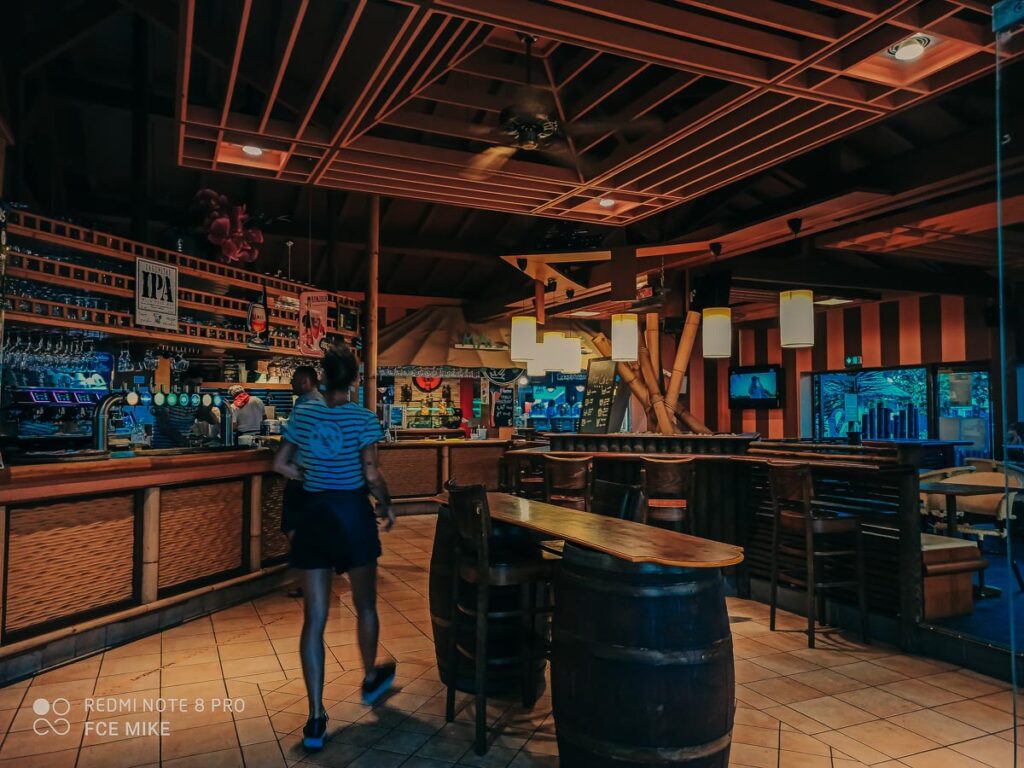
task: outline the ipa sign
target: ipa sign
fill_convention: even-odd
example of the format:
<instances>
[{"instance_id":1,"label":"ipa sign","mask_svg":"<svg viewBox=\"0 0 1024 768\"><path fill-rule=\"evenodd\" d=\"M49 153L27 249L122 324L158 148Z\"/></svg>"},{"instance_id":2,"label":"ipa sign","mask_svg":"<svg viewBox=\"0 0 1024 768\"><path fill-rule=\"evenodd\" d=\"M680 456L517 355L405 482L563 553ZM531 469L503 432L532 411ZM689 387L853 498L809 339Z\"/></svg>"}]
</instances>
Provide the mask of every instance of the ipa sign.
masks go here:
<instances>
[{"instance_id":1,"label":"ipa sign","mask_svg":"<svg viewBox=\"0 0 1024 768\"><path fill-rule=\"evenodd\" d=\"M178 332L178 269L174 266L139 258L136 262L135 298L136 302L135 321L136 325L160 328Z\"/></svg>"}]
</instances>

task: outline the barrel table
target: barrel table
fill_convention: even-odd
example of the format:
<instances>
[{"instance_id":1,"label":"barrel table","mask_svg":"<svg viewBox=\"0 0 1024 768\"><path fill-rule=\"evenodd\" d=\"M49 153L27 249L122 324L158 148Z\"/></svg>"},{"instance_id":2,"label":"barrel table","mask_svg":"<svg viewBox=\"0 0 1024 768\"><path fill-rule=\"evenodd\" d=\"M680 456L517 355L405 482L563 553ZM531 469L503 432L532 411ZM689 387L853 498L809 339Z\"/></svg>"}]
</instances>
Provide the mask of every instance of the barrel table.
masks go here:
<instances>
[{"instance_id":1,"label":"barrel table","mask_svg":"<svg viewBox=\"0 0 1024 768\"><path fill-rule=\"evenodd\" d=\"M552 699L561 768L638 768L645 766L689 768L727 768L734 710L734 679L731 635L726 609L722 569L743 562L741 548L657 528L496 493L487 494L492 520L531 530L567 542L555 582L552 649Z\"/></svg>"}]
</instances>

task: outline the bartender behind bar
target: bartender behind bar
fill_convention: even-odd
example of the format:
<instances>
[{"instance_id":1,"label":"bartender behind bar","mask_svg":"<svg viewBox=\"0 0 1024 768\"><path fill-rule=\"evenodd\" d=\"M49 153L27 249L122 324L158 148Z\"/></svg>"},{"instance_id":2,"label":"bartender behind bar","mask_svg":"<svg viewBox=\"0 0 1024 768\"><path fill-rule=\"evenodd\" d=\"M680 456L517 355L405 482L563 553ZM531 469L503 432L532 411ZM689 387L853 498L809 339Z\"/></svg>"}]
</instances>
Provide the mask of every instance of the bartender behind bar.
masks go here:
<instances>
[{"instance_id":1,"label":"bartender behind bar","mask_svg":"<svg viewBox=\"0 0 1024 768\"><path fill-rule=\"evenodd\" d=\"M228 392L232 410L233 424L236 436L260 434L264 417L265 407L263 401L258 397L250 395L240 384L230 386Z\"/></svg>"}]
</instances>

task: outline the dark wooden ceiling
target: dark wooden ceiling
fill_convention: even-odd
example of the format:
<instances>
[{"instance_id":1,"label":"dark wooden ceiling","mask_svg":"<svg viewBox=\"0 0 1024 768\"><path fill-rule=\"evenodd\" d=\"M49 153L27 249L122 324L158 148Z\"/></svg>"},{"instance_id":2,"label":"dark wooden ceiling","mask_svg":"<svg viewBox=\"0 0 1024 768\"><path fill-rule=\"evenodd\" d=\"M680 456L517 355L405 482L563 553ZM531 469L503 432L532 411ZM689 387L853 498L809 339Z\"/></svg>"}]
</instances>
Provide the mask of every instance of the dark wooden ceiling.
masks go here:
<instances>
[{"instance_id":1,"label":"dark wooden ceiling","mask_svg":"<svg viewBox=\"0 0 1024 768\"><path fill-rule=\"evenodd\" d=\"M370 171L382 184L383 289L388 293L459 298L485 309L506 306L531 291L528 278L499 256L633 244L651 251L645 265L699 271L713 266L708 244L719 241L740 282L736 300L799 278L830 289L879 291L910 287L958 292L990 290L995 256L991 231L973 225L917 247L891 236L939 224L917 209L938 206L951 217L994 195L994 86L990 74L971 80L993 64L984 2L797 2L629 2L640 11L707 19L706 37L738 30L763 44L776 37L816 62L787 85L759 85L650 57L681 56L694 45L760 62L759 70L777 79L787 60L699 38L698 32L653 28L641 14L630 23L600 17L615 2L553 3L467 0L438 13L436 3L387 3L365 2L359 24L375 19L378 36L361 34L348 40L336 65L352 77L331 79L306 128L336 132L346 98L363 98L363 131L353 140L404 146L400 153L374 153L373 164L418 162L446 165L442 195L421 194L415 182L429 178L410 165L397 188L383 168ZM139 238L167 243L195 234L186 213L196 190L210 186L270 217L287 217L267 227L268 240L255 269L358 292L365 281L367 185L341 189L283 181L277 173L239 174L225 164L183 168L178 81L189 5L156 0L40 0L11 7L8 21L17 31L0 50L0 109L16 136L6 170L6 197L23 200L40 212L66 216ZM474 52L393 113L480 125L495 117L523 63L513 29L535 29L538 51L572 114L594 121L635 114L660 120L665 141L621 131L577 148L587 181L569 180L587 201L607 190L665 198L672 205L590 217L563 200L537 213L517 213L492 199L468 199L456 166L485 145L478 140L377 122L364 71L350 59L361 52L364 67L386 61L405 71L385 32L394 14L445 21L436 38L460 47L468 30L479 30L464 50ZM227 117L289 129L317 91L313 83L332 58L323 56L347 26L323 21L333 12L343 21L359 4L260 0L252 3ZM187 117L213 110L217 130L235 57L243 0L211 0L195 5ZM905 38L913 26L972 53L914 82L884 85L876 73L856 75L855 57L873 61L888 40ZM577 38L611 23L643 40L671 38L674 45L631 52L540 30L538 17L513 25L484 18L484 8L571 12ZM676 184L667 164L691 149L687 165L704 169L692 195L649 190L638 174ZM843 118L822 122L828 143L815 142L815 116L846 110L839 89L865 97L865 126L842 133ZM571 175L573 170L525 155L514 159L529 172L496 185L516 198L522 177ZM1004 104L1015 135L1024 134L1024 72L1003 79L1019 95ZM300 6L307 8L270 111L267 107ZM750 92L752 100L698 117L713 101L717 93ZM593 172L625 157L612 185L594 182ZM743 124L730 122L752 104L764 105L765 119ZM805 242L795 247L785 222L803 216ZM387 79L379 95L409 95L409 84ZM820 30L804 39L791 33L794 18ZM586 278L595 291L608 280L598 264ZM783 138L794 125L811 126L796 139ZM657 106L638 110L635 103L663 97ZM443 65L447 56L429 55L421 61ZM743 18L742 8L755 9L760 20ZM693 82L665 97L683 78ZM785 126L771 120L792 113Z\"/></svg>"},{"instance_id":2,"label":"dark wooden ceiling","mask_svg":"<svg viewBox=\"0 0 1024 768\"><path fill-rule=\"evenodd\" d=\"M986 4L975 0L821 0L817 2L658 0L363 0L278 3L243 0L183 0L180 47L179 162L185 166L483 208L618 225L631 223L711 192L875 122L989 71L995 62ZM564 166L522 149L499 173L467 178L464 172L475 152L506 141L503 136L481 136L513 98L526 66L517 32L538 36L535 81L547 93L559 122L566 126ZM923 34L932 42L915 61L899 61L887 52L894 44ZM258 145L265 154L256 160L240 152L241 145ZM601 128L577 134L572 126L596 120ZM210 50L225 54L211 65Z\"/></svg>"}]
</instances>

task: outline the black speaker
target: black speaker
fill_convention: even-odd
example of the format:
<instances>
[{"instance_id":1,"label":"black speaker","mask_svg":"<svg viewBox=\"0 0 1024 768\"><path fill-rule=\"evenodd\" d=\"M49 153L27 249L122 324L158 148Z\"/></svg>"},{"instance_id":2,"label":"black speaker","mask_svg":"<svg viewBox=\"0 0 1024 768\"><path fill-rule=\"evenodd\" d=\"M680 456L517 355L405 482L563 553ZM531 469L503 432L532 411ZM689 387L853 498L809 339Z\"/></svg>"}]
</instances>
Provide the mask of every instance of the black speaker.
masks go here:
<instances>
[{"instance_id":1,"label":"black speaker","mask_svg":"<svg viewBox=\"0 0 1024 768\"><path fill-rule=\"evenodd\" d=\"M731 280L731 273L727 270L718 270L697 277L693 280L691 306L692 311L700 311L709 307L729 307L729 300Z\"/></svg>"}]
</instances>

